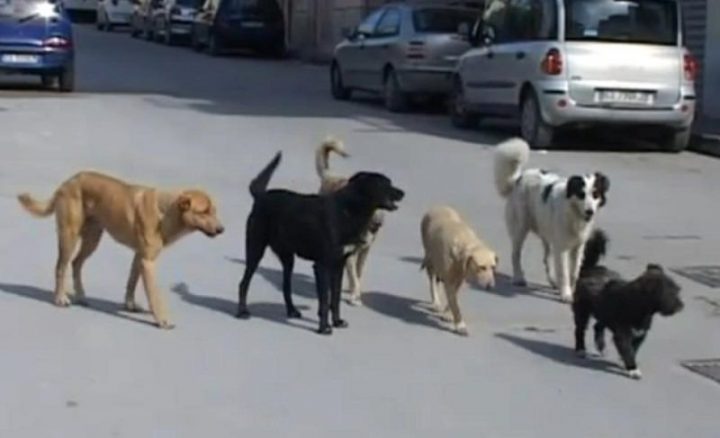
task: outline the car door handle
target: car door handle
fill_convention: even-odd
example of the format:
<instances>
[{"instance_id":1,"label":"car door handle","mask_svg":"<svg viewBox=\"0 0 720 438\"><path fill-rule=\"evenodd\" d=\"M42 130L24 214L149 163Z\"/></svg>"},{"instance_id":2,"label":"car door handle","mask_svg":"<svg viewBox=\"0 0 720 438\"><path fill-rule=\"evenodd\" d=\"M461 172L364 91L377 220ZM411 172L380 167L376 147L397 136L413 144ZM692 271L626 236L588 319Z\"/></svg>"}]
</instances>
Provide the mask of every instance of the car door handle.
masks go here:
<instances>
[{"instance_id":1,"label":"car door handle","mask_svg":"<svg viewBox=\"0 0 720 438\"><path fill-rule=\"evenodd\" d=\"M524 52L517 52L515 56L517 58L515 59L521 60L525 58L526 57L526 53Z\"/></svg>"}]
</instances>

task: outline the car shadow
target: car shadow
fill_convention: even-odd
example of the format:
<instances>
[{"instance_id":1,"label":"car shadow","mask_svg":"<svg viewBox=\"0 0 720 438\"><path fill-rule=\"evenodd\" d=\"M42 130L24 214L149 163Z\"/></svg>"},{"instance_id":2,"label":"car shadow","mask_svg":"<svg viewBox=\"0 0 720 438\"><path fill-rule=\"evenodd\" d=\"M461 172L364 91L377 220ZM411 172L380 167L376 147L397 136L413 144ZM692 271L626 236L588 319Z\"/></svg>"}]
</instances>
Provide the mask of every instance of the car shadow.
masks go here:
<instances>
[{"instance_id":1,"label":"car shadow","mask_svg":"<svg viewBox=\"0 0 720 438\"><path fill-rule=\"evenodd\" d=\"M311 299L316 299L317 295L314 277L306 274L293 272L292 281L292 294ZM260 265L256 272L268 282L272 284L279 292L282 292L283 278L283 274L282 269L267 268ZM233 263L245 265L245 260L229 257L225 259Z\"/></svg>"},{"instance_id":2,"label":"car shadow","mask_svg":"<svg viewBox=\"0 0 720 438\"><path fill-rule=\"evenodd\" d=\"M209 295L200 294L193 292L187 284L183 282L178 282L170 290L175 293L186 303L228 316L235 318L237 307L237 301L227 299ZM255 317L269 321L302 329L313 330L313 328L292 322L296 320L286 318L286 311L284 303L262 303L249 303L248 308L253 318ZM296 305L300 311L308 310L308 306ZM304 321L310 321L304 318L303 318Z\"/></svg>"},{"instance_id":3,"label":"car shadow","mask_svg":"<svg viewBox=\"0 0 720 438\"><path fill-rule=\"evenodd\" d=\"M542 340L525 338L507 333L496 333L494 336L526 350L534 354L566 366L584 368L592 370L600 371L615 375L625 376L623 370L615 363L596 357L581 358L576 355L575 351L571 348Z\"/></svg>"},{"instance_id":4,"label":"car shadow","mask_svg":"<svg viewBox=\"0 0 720 438\"><path fill-rule=\"evenodd\" d=\"M87 306L74 305L73 307L77 307L101 313L125 320L156 327L154 323L150 321L131 316L132 314L122 311L122 304L99 298L91 297L87 297ZM0 283L0 291L24 298L33 300L52 305L54 305L53 299L54 293L48 290L26 285L2 283Z\"/></svg>"},{"instance_id":5,"label":"car shadow","mask_svg":"<svg viewBox=\"0 0 720 438\"><path fill-rule=\"evenodd\" d=\"M363 305L369 309L381 314L404 322L408 324L422 326L445 331L455 333L439 316L431 310L430 304L422 301L377 291L363 292L361 298Z\"/></svg>"}]
</instances>

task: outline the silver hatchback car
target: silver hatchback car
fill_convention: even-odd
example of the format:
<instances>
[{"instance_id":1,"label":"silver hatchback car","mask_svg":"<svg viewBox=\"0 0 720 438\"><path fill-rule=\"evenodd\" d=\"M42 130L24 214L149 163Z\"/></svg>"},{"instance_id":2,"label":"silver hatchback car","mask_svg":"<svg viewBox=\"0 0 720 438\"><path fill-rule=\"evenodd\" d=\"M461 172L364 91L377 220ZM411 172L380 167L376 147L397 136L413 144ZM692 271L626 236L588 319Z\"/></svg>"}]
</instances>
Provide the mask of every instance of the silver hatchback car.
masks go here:
<instances>
[{"instance_id":1,"label":"silver hatchback car","mask_svg":"<svg viewBox=\"0 0 720 438\"><path fill-rule=\"evenodd\" d=\"M463 22L468 29L476 21L480 9L448 6L430 3L414 4L410 2L385 5L373 12L335 48L333 61L331 65L331 92L336 99L349 99L353 90L360 90L382 93L386 107L393 112L406 110L411 97L419 94L446 98L451 86L450 79L459 56L470 48L467 38L458 34L458 28Z\"/></svg>"},{"instance_id":2,"label":"silver hatchback car","mask_svg":"<svg viewBox=\"0 0 720 438\"><path fill-rule=\"evenodd\" d=\"M600 125L647 127L664 149L677 152L687 148L695 109L694 81L698 64L685 48L680 6L676 0L488 0L482 17L471 30L469 38L474 47L459 59L453 83L451 114L454 124L464 127L476 124L481 116L519 116L522 136L535 148L552 147L554 134L561 128Z\"/></svg>"}]
</instances>

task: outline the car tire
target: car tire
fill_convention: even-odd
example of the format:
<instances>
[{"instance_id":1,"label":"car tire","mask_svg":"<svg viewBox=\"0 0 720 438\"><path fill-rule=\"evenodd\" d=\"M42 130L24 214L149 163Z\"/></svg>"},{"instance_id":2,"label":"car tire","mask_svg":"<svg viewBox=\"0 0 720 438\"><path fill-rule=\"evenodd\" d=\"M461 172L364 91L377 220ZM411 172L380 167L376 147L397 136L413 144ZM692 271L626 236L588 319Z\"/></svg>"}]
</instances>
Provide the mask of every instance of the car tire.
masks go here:
<instances>
[{"instance_id":1,"label":"car tire","mask_svg":"<svg viewBox=\"0 0 720 438\"><path fill-rule=\"evenodd\" d=\"M383 93L385 108L391 112L405 112L408 108L408 97L401 89L395 71L391 69L387 74L384 82Z\"/></svg>"},{"instance_id":2,"label":"car tire","mask_svg":"<svg viewBox=\"0 0 720 438\"><path fill-rule=\"evenodd\" d=\"M171 46L175 45L176 41L171 31L171 27L167 24L163 27L165 31L163 41L165 45Z\"/></svg>"},{"instance_id":3,"label":"car tire","mask_svg":"<svg viewBox=\"0 0 720 438\"><path fill-rule=\"evenodd\" d=\"M42 75L41 77L41 81L43 88L47 89L51 89L54 88L55 82L55 76L51 75Z\"/></svg>"},{"instance_id":4,"label":"car tire","mask_svg":"<svg viewBox=\"0 0 720 438\"><path fill-rule=\"evenodd\" d=\"M208 42L206 47L208 54L214 57L220 56L222 51L222 47L218 37L213 33L211 32L208 38Z\"/></svg>"},{"instance_id":5,"label":"car tire","mask_svg":"<svg viewBox=\"0 0 720 438\"><path fill-rule=\"evenodd\" d=\"M534 149L547 149L552 147L555 134L555 129L546 123L542 118L538 101L534 91L528 91L525 95L521 103L520 114L520 125L521 137L526 140L530 147Z\"/></svg>"},{"instance_id":6,"label":"car tire","mask_svg":"<svg viewBox=\"0 0 720 438\"><path fill-rule=\"evenodd\" d=\"M458 76L453 82L451 92L448 101L448 109L452 125L461 129L469 129L476 128L480 122L480 116L476 113L470 111L467 107L464 94L464 90L461 79Z\"/></svg>"},{"instance_id":7,"label":"car tire","mask_svg":"<svg viewBox=\"0 0 720 438\"><path fill-rule=\"evenodd\" d=\"M101 13L97 13L96 25L96 29L99 31L103 31L103 23L100 18L101 17Z\"/></svg>"},{"instance_id":8,"label":"car tire","mask_svg":"<svg viewBox=\"0 0 720 438\"><path fill-rule=\"evenodd\" d=\"M331 93L334 99L339 100L349 100L352 95L352 90L344 86L344 83L342 77L342 73L339 65L337 62L333 62L331 66L330 73L331 89Z\"/></svg>"},{"instance_id":9,"label":"car tire","mask_svg":"<svg viewBox=\"0 0 720 438\"><path fill-rule=\"evenodd\" d=\"M152 41L154 38L154 32L153 34L151 27L150 29L146 23L143 30L143 38L148 41Z\"/></svg>"},{"instance_id":10,"label":"car tire","mask_svg":"<svg viewBox=\"0 0 720 438\"><path fill-rule=\"evenodd\" d=\"M131 30L130 31L130 36L133 38L137 38L139 37L141 32L136 28L135 24L131 21L130 26Z\"/></svg>"},{"instance_id":11,"label":"car tire","mask_svg":"<svg viewBox=\"0 0 720 438\"><path fill-rule=\"evenodd\" d=\"M190 46L194 51L199 52L201 51L203 47L199 40L196 29L194 27L191 29L190 40Z\"/></svg>"},{"instance_id":12,"label":"car tire","mask_svg":"<svg viewBox=\"0 0 720 438\"><path fill-rule=\"evenodd\" d=\"M73 92L75 87L75 79L74 66L70 66L65 69L58 77L58 85L59 91L67 93L69 92Z\"/></svg>"},{"instance_id":13,"label":"car tire","mask_svg":"<svg viewBox=\"0 0 720 438\"><path fill-rule=\"evenodd\" d=\"M680 131L672 131L666 136L661 139L661 146L663 149L665 151L673 153L679 153L685 150L689 145L691 138L691 129L684 129Z\"/></svg>"}]
</instances>

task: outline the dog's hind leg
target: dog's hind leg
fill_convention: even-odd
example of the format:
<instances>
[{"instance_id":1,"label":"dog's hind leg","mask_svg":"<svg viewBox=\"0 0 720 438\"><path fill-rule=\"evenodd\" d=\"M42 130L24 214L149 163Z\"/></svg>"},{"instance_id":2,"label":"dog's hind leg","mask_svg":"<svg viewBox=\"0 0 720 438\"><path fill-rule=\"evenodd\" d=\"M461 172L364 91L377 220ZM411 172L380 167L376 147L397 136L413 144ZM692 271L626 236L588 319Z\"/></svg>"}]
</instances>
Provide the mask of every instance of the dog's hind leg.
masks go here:
<instances>
[{"instance_id":1,"label":"dog's hind leg","mask_svg":"<svg viewBox=\"0 0 720 438\"><path fill-rule=\"evenodd\" d=\"M594 340L596 349L600 356L604 356L605 352L606 345L605 340L605 326L599 322L596 322L594 326Z\"/></svg>"},{"instance_id":2,"label":"dog's hind leg","mask_svg":"<svg viewBox=\"0 0 720 438\"><path fill-rule=\"evenodd\" d=\"M329 287L330 285L329 274L326 267L316 262L313 267L316 285L316 289L319 305L318 309L319 325L317 332L320 334L328 335L332 334L332 327L328 324L329 302Z\"/></svg>"},{"instance_id":3,"label":"dog's hind leg","mask_svg":"<svg viewBox=\"0 0 720 438\"><path fill-rule=\"evenodd\" d=\"M141 273L141 256L137 253L133 259L126 287L126 291L124 303L124 309L129 312L133 312L138 313L144 311L136 302L135 293Z\"/></svg>"},{"instance_id":4,"label":"dog's hind leg","mask_svg":"<svg viewBox=\"0 0 720 438\"><path fill-rule=\"evenodd\" d=\"M246 253L245 270L238 288L238 306L236 314L236 318L246 319L250 317L250 313L247 307L247 296L251 280L259 265L264 255L268 242L265 236L264 229L258 225L258 221L254 219L251 212L251 216L248 219L246 230Z\"/></svg>"},{"instance_id":5,"label":"dog's hind leg","mask_svg":"<svg viewBox=\"0 0 720 438\"><path fill-rule=\"evenodd\" d=\"M512 254L513 276L513 284L520 286L526 286L527 284L522 267L521 259L523 246L528 234L528 229L523 227L513 231L513 235L511 236L512 242Z\"/></svg>"},{"instance_id":6,"label":"dog's hind leg","mask_svg":"<svg viewBox=\"0 0 720 438\"><path fill-rule=\"evenodd\" d=\"M359 271L358 267L360 256L358 253L354 253L347 257L345 263L345 267L348 278L348 282L350 291L350 297L348 301L350 305L356 306L361 305L360 294Z\"/></svg>"},{"instance_id":7,"label":"dog's hind leg","mask_svg":"<svg viewBox=\"0 0 720 438\"><path fill-rule=\"evenodd\" d=\"M281 262L283 270L283 282L282 284L284 301L285 301L287 317L290 318L301 318L302 316L293 303L292 294L292 278L294 266L294 255L291 253L285 253L277 256Z\"/></svg>"},{"instance_id":8,"label":"dog's hind leg","mask_svg":"<svg viewBox=\"0 0 720 438\"><path fill-rule=\"evenodd\" d=\"M586 357L585 334L590 318L590 312L586 310L583 306L575 305L573 306L575 326L575 351L578 356L582 357Z\"/></svg>"},{"instance_id":9,"label":"dog's hind leg","mask_svg":"<svg viewBox=\"0 0 720 438\"><path fill-rule=\"evenodd\" d=\"M94 252L97 248L100 242L103 232L102 226L96 220L87 220L83 226L80 234L81 238L81 244L80 249L72 262L73 274L73 285L76 296L75 297L76 302L81 305L87 305L86 295L82 280L82 269L85 262Z\"/></svg>"},{"instance_id":10,"label":"dog's hind leg","mask_svg":"<svg viewBox=\"0 0 720 438\"><path fill-rule=\"evenodd\" d=\"M56 215L58 238L58 254L55 272L55 282L54 301L57 306L66 307L70 305L71 301L68 296L65 282L67 268L75 251L79 239L80 229L82 228L83 216L81 201L69 200L65 197L59 197L56 207Z\"/></svg>"},{"instance_id":11,"label":"dog's hind leg","mask_svg":"<svg viewBox=\"0 0 720 438\"><path fill-rule=\"evenodd\" d=\"M344 328L348 327L348 323L341 318L340 310L341 302L342 281L343 271L342 260L340 262L331 267L330 276L330 307L332 315L332 325L337 328Z\"/></svg>"},{"instance_id":12,"label":"dog's hind leg","mask_svg":"<svg viewBox=\"0 0 720 438\"><path fill-rule=\"evenodd\" d=\"M429 267L426 268L429 282L430 293L431 299L431 305L433 309L440 313L443 311L442 304L440 300L440 294L438 288L440 287L438 279Z\"/></svg>"}]
</instances>

